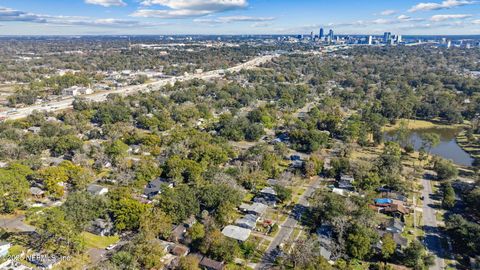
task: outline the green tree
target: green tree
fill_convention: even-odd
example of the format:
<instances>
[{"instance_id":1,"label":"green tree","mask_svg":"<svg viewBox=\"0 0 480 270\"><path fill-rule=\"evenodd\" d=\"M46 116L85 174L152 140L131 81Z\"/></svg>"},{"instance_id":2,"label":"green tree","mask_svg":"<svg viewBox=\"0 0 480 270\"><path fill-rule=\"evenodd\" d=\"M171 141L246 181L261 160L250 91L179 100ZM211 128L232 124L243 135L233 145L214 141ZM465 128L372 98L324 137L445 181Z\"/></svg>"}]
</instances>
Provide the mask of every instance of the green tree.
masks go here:
<instances>
[{"instance_id":1,"label":"green tree","mask_svg":"<svg viewBox=\"0 0 480 270\"><path fill-rule=\"evenodd\" d=\"M105 144L105 152L108 156L114 160L116 160L125 156L126 155L129 148L128 145L127 145L120 140L115 140L115 141L108 143Z\"/></svg>"},{"instance_id":2,"label":"green tree","mask_svg":"<svg viewBox=\"0 0 480 270\"><path fill-rule=\"evenodd\" d=\"M435 158L433 169L437 174L438 179L443 180L449 180L455 178L458 174L458 170L456 166L449 160L442 159L440 158Z\"/></svg>"},{"instance_id":3,"label":"green tree","mask_svg":"<svg viewBox=\"0 0 480 270\"><path fill-rule=\"evenodd\" d=\"M278 185L274 185L273 187L275 191L277 194L277 198L278 198L280 202L285 203L283 202L288 202L292 197L292 190L288 188Z\"/></svg>"},{"instance_id":4,"label":"green tree","mask_svg":"<svg viewBox=\"0 0 480 270\"><path fill-rule=\"evenodd\" d=\"M440 137L438 134L434 133L426 133L422 135L422 147L427 150L428 155L430 155L431 151L431 149L440 143Z\"/></svg>"},{"instance_id":5,"label":"green tree","mask_svg":"<svg viewBox=\"0 0 480 270\"><path fill-rule=\"evenodd\" d=\"M200 261L199 261L198 257L191 255L187 255L189 256L182 257L179 262L178 270L201 270L199 266Z\"/></svg>"},{"instance_id":6,"label":"green tree","mask_svg":"<svg viewBox=\"0 0 480 270\"><path fill-rule=\"evenodd\" d=\"M77 254L83 249L84 245L76 226L73 221L67 218L65 212L60 209L55 207L44 211L34 223L37 232L39 236L39 243L43 251L57 255L64 255Z\"/></svg>"},{"instance_id":7,"label":"green tree","mask_svg":"<svg viewBox=\"0 0 480 270\"><path fill-rule=\"evenodd\" d=\"M59 166L54 166L52 167L47 167L37 171L36 176L38 178L41 180L48 194L56 198L61 198L64 193L64 188L62 183L67 183L68 179L69 179L68 175L66 171L63 167Z\"/></svg>"},{"instance_id":8,"label":"green tree","mask_svg":"<svg viewBox=\"0 0 480 270\"><path fill-rule=\"evenodd\" d=\"M0 197L0 213L12 213L16 209L23 206L28 193L29 188L29 184L26 177L30 175L34 172L28 167L17 163L12 163L8 168L4 168L0 169L0 194L3 194Z\"/></svg>"},{"instance_id":9,"label":"green tree","mask_svg":"<svg viewBox=\"0 0 480 270\"><path fill-rule=\"evenodd\" d=\"M453 208L455 204L455 192L451 184L447 182L442 184L442 203L443 207L447 208L448 209Z\"/></svg>"},{"instance_id":10,"label":"green tree","mask_svg":"<svg viewBox=\"0 0 480 270\"><path fill-rule=\"evenodd\" d=\"M387 233L382 237L382 243L381 254L385 261L388 261L395 252L396 250L396 244L391 234Z\"/></svg>"},{"instance_id":11,"label":"green tree","mask_svg":"<svg viewBox=\"0 0 480 270\"><path fill-rule=\"evenodd\" d=\"M129 230L137 230L140 225L140 220L147 210L149 206L129 197L125 197L117 200L112 201L111 209L113 216L116 229L120 231Z\"/></svg>"},{"instance_id":12,"label":"green tree","mask_svg":"<svg viewBox=\"0 0 480 270\"><path fill-rule=\"evenodd\" d=\"M171 218L158 208L150 208L152 209L147 209L145 213L141 216L140 221L140 230L145 239L152 240L158 237L165 239L169 237L171 231L172 225L173 227Z\"/></svg>"},{"instance_id":13,"label":"green tree","mask_svg":"<svg viewBox=\"0 0 480 270\"><path fill-rule=\"evenodd\" d=\"M371 248L374 241L373 232L368 228L362 225L357 224L353 226L351 231L347 237L347 250L350 255L355 258L361 260L367 258L371 255Z\"/></svg>"}]
</instances>

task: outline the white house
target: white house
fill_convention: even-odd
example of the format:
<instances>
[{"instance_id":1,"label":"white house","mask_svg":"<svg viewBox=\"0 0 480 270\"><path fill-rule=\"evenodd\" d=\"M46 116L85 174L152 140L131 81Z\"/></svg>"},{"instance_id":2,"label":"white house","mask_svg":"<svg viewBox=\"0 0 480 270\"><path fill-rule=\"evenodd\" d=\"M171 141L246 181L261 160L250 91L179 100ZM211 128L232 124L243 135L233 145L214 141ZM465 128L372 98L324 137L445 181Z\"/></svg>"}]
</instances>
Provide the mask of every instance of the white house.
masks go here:
<instances>
[{"instance_id":1,"label":"white house","mask_svg":"<svg viewBox=\"0 0 480 270\"><path fill-rule=\"evenodd\" d=\"M93 195L100 196L105 194L109 191L107 187L102 186L94 184L92 184L88 186L87 189L88 192Z\"/></svg>"},{"instance_id":2,"label":"white house","mask_svg":"<svg viewBox=\"0 0 480 270\"><path fill-rule=\"evenodd\" d=\"M4 256L8 255L8 252L11 247L11 244L7 242L0 242L0 257L4 257Z\"/></svg>"}]
</instances>

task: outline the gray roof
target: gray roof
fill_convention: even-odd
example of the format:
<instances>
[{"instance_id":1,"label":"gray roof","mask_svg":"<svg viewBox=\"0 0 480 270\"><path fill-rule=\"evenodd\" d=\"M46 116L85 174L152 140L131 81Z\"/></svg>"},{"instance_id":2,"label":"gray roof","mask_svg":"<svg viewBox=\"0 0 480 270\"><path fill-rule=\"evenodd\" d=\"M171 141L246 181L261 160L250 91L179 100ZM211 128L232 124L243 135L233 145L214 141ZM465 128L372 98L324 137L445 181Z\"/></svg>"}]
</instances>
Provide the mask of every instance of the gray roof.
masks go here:
<instances>
[{"instance_id":1,"label":"gray roof","mask_svg":"<svg viewBox=\"0 0 480 270\"><path fill-rule=\"evenodd\" d=\"M100 185L94 184L92 184L88 186L87 189L88 192L95 195L100 193L104 188L107 188Z\"/></svg>"},{"instance_id":2,"label":"gray roof","mask_svg":"<svg viewBox=\"0 0 480 270\"><path fill-rule=\"evenodd\" d=\"M251 230L232 225L228 225L222 230L222 234L226 236L227 237L241 241L245 241L249 238L251 231Z\"/></svg>"},{"instance_id":3,"label":"gray roof","mask_svg":"<svg viewBox=\"0 0 480 270\"><path fill-rule=\"evenodd\" d=\"M279 182L275 179L268 179L267 182L267 184L272 186L277 184Z\"/></svg>"},{"instance_id":4,"label":"gray roof","mask_svg":"<svg viewBox=\"0 0 480 270\"><path fill-rule=\"evenodd\" d=\"M327 225L323 225L317 229L317 235L320 245L320 255L326 259L329 260L331 259L332 251L331 253L332 245L332 237L333 231L331 226Z\"/></svg>"},{"instance_id":5,"label":"gray roof","mask_svg":"<svg viewBox=\"0 0 480 270\"><path fill-rule=\"evenodd\" d=\"M31 187L30 189L30 193L33 195L43 195L44 193L44 191L37 187Z\"/></svg>"},{"instance_id":6,"label":"gray roof","mask_svg":"<svg viewBox=\"0 0 480 270\"><path fill-rule=\"evenodd\" d=\"M249 214L241 218L236 220L235 224L239 226L240 227L248 229L253 229L256 227L256 223L258 218L254 215Z\"/></svg>"},{"instance_id":7,"label":"gray roof","mask_svg":"<svg viewBox=\"0 0 480 270\"><path fill-rule=\"evenodd\" d=\"M260 193L265 194L276 196L277 194L275 190L271 187L267 187L263 188L260 192Z\"/></svg>"},{"instance_id":8,"label":"gray roof","mask_svg":"<svg viewBox=\"0 0 480 270\"><path fill-rule=\"evenodd\" d=\"M354 178L353 176L345 175L341 175L340 180L343 181L350 182L354 182Z\"/></svg>"},{"instance_id":9,"label":"gray roof","mask_svg":"<svg viewBox=\"0 0 480 270\"><path fill-rule=\"evenodd\" d=\"M391 219L390 219L387 225L387 228L392 229L398 230L399 231L403 231L403 230L405 226L403 222L398 219L394 218L393 218Z\"/></svg>"},{"instance_id":10,"label":"gray roof","mask_svg":"<svg viewBox=\"0 0 480 270\"><path fill-rule=\"evenodd\" d=\"M165 179L161 178L158 178L148 183L144 190L144 194L148 196L153 196L161 192L162 186L165 185L167 185L168 186L172 184Z\"/></svg>"},{"instance_id":11,"label":"gray roof","mask_svg":"<svg viewBox=\"0 0 480 270\"><path fill-rule=\"evenodd\" d=\"M243 203L239 206L240 210L250 212L255 213L258 215L263 215L266 211L268 208L268 206L264 204L255 202L256 203L250 204L252 205Z\"/></svg>"}]
</instances>

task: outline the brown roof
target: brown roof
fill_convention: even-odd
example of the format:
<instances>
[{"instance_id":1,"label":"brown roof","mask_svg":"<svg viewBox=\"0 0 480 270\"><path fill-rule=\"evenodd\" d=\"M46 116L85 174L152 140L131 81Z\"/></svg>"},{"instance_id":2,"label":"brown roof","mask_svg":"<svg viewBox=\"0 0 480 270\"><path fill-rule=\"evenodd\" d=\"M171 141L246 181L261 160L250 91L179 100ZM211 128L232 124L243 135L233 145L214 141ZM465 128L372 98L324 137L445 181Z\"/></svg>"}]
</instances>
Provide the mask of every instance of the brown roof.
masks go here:
<instances>
[{"instance_id":1,"label":"brown roof","mask_svg":"<svg viewBox=\"0 0 480 270\"><path fill-rule=\"evenodd\" d=\"M178 256L186 256L188 254L189 250L189 248L183 245L175 245L175 246L171 251L172 254Z\"/></svg>"},{"instance_id":2,"label":"brown roof","mask_svg":"<svg viewBox=\"0 0 480 270\"><path fill-rule=\"evenodd\" d=\"M224 266L224 264L223 262L219 262L206 257L205 257L200 261L199 265L208 268L206 269L217 270L223 270Z\"/></svg>"},{"instance_id":3,"label":"brown roof","mask_svg":"<svg viewBox=\"0 0 480 270\"><path fill-rule=\"evenodd\" d=\"M182 224L177 226L172 230L170 237L171 241L179 241L183 239L184 234L186 231L186 227Z\"/></svg>"},{"instance_id":4,"label":"brown roof","mask_svg":"<svg viewBox=\"0 0 480 270\"><path fill-rule=\"evenodd\" d=\"M399 212L403 214L408 214L409 212L409 210L404 206L400 204L392 204L386 207L385 207L384 211L387 212Z\"/></svg>"}]
</instances>

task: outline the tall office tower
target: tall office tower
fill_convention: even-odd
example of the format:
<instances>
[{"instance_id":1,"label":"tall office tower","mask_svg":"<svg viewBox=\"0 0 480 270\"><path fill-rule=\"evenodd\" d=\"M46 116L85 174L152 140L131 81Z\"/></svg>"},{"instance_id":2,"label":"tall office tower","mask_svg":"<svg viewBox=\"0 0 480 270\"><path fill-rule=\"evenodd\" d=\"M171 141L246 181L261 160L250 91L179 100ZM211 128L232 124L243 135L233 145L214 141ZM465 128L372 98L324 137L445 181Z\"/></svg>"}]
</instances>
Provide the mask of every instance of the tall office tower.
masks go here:
<instances>
[{"instance_id":1,"label":"tall office tower","mask_svg":"<svg viewBox=\"0 0 480 270\"><path fill-rule=\"evenodd\" d=\"M368 38L368 45L372 45L373 43L373 38L374 37L370 36Z\"/></svg>"},{"instance_id":2,"label":"tall office tower","mask_svg":"<svg viewBox=\"0 0 480 270\"><path fill-rule=\"evenodd\" d=\"M313 41L315 38L313 30L310 35L311 40Z\"/></svg>"},{"instance_id":3,"label":"tall office tower","mask_svg":"<svg viewBox=\"0 0 480 270\"><path fill-rule=\"evenodd\" d=\"M334 40L334 32L331 28L329 31L329 36L330 40Z\"/></svg>"},{"instance_id":4,"label":"tall office tower","mask_svg":"<svg viewBox=\"0 0 480 270\"><path fill-rule=\"evenodd\" d=\"M447 43L447 48L451 48L452 44L453 43L449 40Z\"/></svg>"},{"instance_id":5,"label":"tall office tower","mask_svg":"<svg viewBox=\"0 0 480 270\"><path fill-rule=\"evenodd\" d=\"M403 42L402 37L402 35L397 35L397 41L396 39L397 43L402 43Z\"/></svg>"},{"instance_id":6,"label":"tall office tower","mask_svg":"<svg viewBox=\"0 0 480 270\"><path fill-rule=\"evenodd\" d=\"M319 37L321 39L325 38L324 37L324 29L322 28L320 28Z\"/></svg>"},{"instance_id":7,"label":"tall office tower","mask_svg":"<svg viewBox=\"0 0 480 270\"><path fill-rule=\"evenodd\" d=\"M384 35L384 42L385 44L389 44L389 42L391 38L391 32L385 32Z\"/></svg>"}]
</instances>

